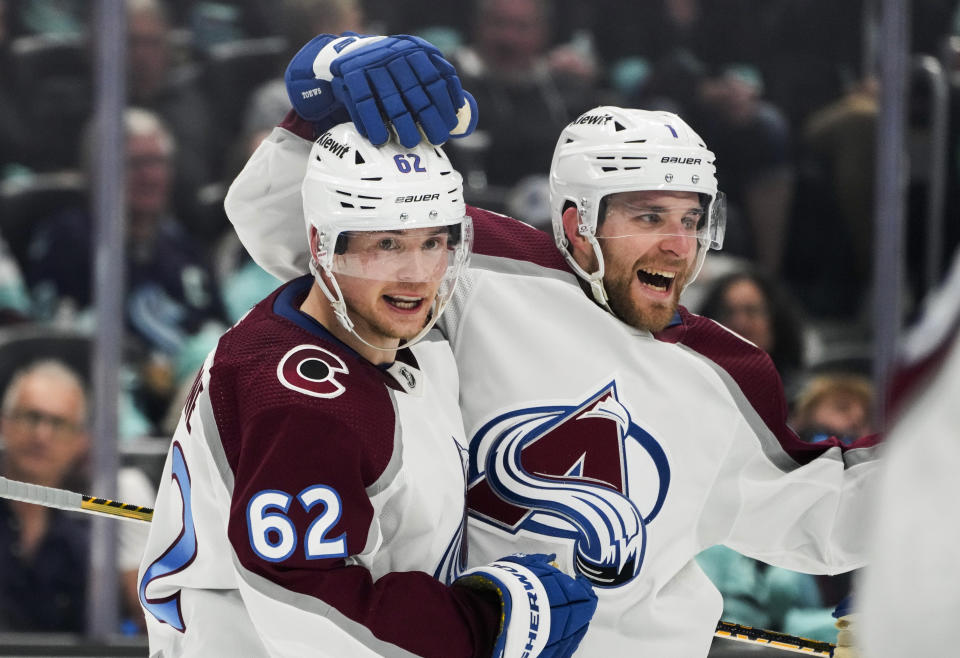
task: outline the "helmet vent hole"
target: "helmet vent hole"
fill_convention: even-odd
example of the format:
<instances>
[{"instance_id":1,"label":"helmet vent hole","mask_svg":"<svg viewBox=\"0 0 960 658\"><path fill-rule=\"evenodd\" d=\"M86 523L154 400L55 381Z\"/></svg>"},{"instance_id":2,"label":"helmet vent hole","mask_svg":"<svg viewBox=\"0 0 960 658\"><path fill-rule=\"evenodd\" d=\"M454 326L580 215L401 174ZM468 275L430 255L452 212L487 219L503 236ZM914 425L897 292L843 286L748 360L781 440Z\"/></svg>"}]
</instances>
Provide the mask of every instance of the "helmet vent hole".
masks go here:
<instances>
[{"instance_id":1,"label":"helmet vent hole","mask_svg":"<svg viewBox=\"0 0 960 658\"><path fill-rule=\"evenodd\" d=\"M452 172L448 170L449 171L444 171L440 172L441 177L442 176L445 176L451 174Z\"/></svg>"},{"instance_id":2,"label":"helmet vent hole","mask_svg":"<svg viewBox=\"0 0 960 658\"><path fill-rule=\"evenodd\" d=\"M364 159L359 151L355 151L355 164L359 165L365 163L365 159Z\"/></svg>"},{"instance_id":3,"label":"helmet vent hole","mask_svg":"<svg viewBox=\"0 0 960 658\"><path fill-rule=\"evenodd\" d=\"M337 194L339 194L345 196L351 196L353 195L349 192L342 190L336 190Z\"/></svg>"},{"instance_id":4,"label":"helmet vent hole","mask_svg":"<svg viewBox=\"0 0 960 658\"><path fill-rule=\"evenodd\" d=\"M573 142L574 140L571 138L567 138L565 142L565 144L568 144Z\"/></svg>"},{"instance_id":5,"label":"helmet vent hole","mask_svg":"<svg viewBox=\"0 0 960 658\"><path fill-rule=\"evenodd\" d=\"M360 209L363 210L376 210L376 206L360 206Z\"/></svg>"},{"instance_id":6,"label":"helmet vent hole","mask_svg":"<svg viewBox=\"0 0 960 658\"><path fill-rule=\"evenodd\" d=\"M620 169L617 167L609 166L605 166L601 168L603 172L606 172L617 171Z\"/></svg>"},{"instance_id":7,"label":"helmet vent hole","mask_svg":"<svg viewBox=\"0 0 960 658\"><path fill-rule=\"evenodd\" d=\"M341 201L340 203L341 207L345 208L349 208L352 209L356 207L353 204L345 202L346 201Z\"/></svg>"},{"instance_id":8,"label":"helmet vent hole","mask_svg":"<svg viewBox=\"0 0 960 658\"><path fill-rule=\"evenodd\" d=\"M638 139L636 140L628 140L624 142L630 144L637 143L644 143L648 140L644 139Z\"/></svg>"},{"instance_id":9,"label":"helmet vent hole","mask_svg":"<svg viewBox=\"0 0 960 658\"><path fill-rule=\"evenodd\" d=\"M623 168L625 171L638 170L645 168L641 166L627 166Z\"/></svg>"},{"instance_id":10,"label":"helmet vent hole","mask_svg":"<svg viewBox=\"0 0 960 658\"><path fill-rule=\"evenodd\" d=\"M614 123L616 132L622 131L626 129L623 125L616 121Z\"/></svg>"},{"instance_id":11,"label":"helmet vent hole","mask_svg":"<svg viewBox=\"0 0 960 658\"><path fill-rule=\"evenodd\" d=\"M378 200L382 200L383 197L379 196L357 195L359 199Z\"/></svg>"},{"instance_id":12,"label":"helmet vent hole","mask_svg":"<svg viewBox=\"0 0 960 658\"><path fill-rule=\"evenodd\" d=\"M364 177L366 178L361 178L361 180L366 181L370 181L377 182L382 180L382 177Z\"/></svg>"}]
</instances>

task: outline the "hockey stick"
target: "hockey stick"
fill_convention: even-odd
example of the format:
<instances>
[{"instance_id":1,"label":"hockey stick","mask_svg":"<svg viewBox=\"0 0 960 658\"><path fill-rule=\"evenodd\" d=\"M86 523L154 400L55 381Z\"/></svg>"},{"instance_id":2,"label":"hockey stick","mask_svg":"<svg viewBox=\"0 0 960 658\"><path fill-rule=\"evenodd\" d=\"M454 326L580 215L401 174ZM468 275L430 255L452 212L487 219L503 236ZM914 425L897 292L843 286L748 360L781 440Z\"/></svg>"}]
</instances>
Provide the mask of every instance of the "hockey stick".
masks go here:
<instances>
[{"instance_id":1,"label":"hockey stick","mask_svg":"<svg viewBox=\"0 0 960 658\"><path fill-rule=\"evenodd\" d=\"M718 637L757 644L761 644L783 650L817 656L832 656L835 645L830 643L799 637L768 630L745 626L720 620L714 635Z\"/></svg>"},{"instance_id":2,"label":"hockey stick","mask_svg":"<svg viewBox=\"0 0 960 658\"><path fill-rule=\"evenodd\" d=\"M153 515L153 509L101 498L97 498L62 489L12 480L0 475L0 497L55 508L145 522L151 522Z\"/></svg>"},{"instance_id":3,"label":"hockey stick","mask_svg":"<svg viewBox=\"0 0 960 658\"><path fill-rule=\"evenodd\" d=\"M67 490L13 480L0 476L0 497L55 508L144 522L152 521L154 509L111 500L89 496ZM728 639L765 645L775 648L810 655L831 656L834 645L827 643L727 622L719 621L714 636Z\"/></svg>"}]
</instances>

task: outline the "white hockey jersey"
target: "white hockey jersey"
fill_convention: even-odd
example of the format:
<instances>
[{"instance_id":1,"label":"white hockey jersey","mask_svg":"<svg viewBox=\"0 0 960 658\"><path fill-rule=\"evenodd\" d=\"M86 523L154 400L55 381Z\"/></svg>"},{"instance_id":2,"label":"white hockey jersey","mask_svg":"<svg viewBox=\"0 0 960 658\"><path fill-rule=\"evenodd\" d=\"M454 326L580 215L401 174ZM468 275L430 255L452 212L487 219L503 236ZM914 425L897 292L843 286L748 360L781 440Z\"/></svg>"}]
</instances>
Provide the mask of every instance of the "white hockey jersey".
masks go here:
<instances>
[{"instance_id":1,"label":"white hockey jersey","mask_svg":"<svg viewBox=\"0 0 960 658\"><path fill-rule=\"evenodd\" d=\"M895 421L890 432L873 518L872 545L875 552L856 585L854 597L854 640L863 650L862 656L873 658L899 658L903 656L955 656L958 651L954 624L960 615L960 565L957 558L960 530L956 509L960 488L957 474L960 469L960 250L956 251L950 276L926 304L922 321L906 336L892 390Z\"/></svg>"},{"instance_id":2,"label":"white hockey jersey","mask_svg":"<svg viewBox=\"0 0 960 658\"><path fill-rule=\"evenodd\" d=\"M308 275L284 285L256 307L220 339L197 378L175 434L162 477L148 543L140 572L140 595L147 617L151 656L327 656L478 656L488 654L499 624L499 606L469 590L447 586L463 569L465 441L457 405L457 376L447 342L426 340L401 353L389 369L375 367L344 345L298 308L314 279Z\"/></svg>"},{"instance_id":3,"label":"white hockey jersey","mask_svg":"<svg viewBox=\"0 0 960 658\"><path fill-rule=\"evenodd\" d=\"M461 379L460 401L470 445L470 563L478 564L509 551L555 552L563 569L588 576L596 586L600 604L577 655L595 658L631 655L686 658L706 655L722 606L720 595L693 560L695 554L719 543L779 566L815 573L838 573L864 565L863 517L872 500L873 449L816 448L796 460L782 439L778 420L757 412L782 406L782 389L767 355L708 320L695 319L690 342L667 343L621 322L591 302L547 235L508 218L472 208L476 243L471 267L439 324L452 344ZM299 189L310 144L281 128L260 146L227 195L227 213L252 256L270 272L284 276L304 270L306 258L283 233L302 229ZM753 376L768 402L746 395L740 384ZM734 372L743 365L754 373Z\"/></svg>"}]
</instances>

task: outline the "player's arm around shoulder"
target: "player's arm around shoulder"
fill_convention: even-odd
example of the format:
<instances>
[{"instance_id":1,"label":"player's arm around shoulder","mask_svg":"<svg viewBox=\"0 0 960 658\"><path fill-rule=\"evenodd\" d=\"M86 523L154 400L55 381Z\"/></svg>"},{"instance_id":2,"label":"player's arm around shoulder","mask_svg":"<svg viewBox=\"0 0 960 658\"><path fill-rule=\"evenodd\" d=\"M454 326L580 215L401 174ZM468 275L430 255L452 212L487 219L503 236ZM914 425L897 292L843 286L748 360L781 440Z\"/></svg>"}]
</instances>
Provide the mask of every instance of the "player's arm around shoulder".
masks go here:
<instances>
[{"instance_id":1,"label":"player's arm around shoulder","mask_svg":"<svg viewBox=\"0 0 960 658\"><path fill-rule=\"evenodd\" d=\"M295 126L284 124L276 128L256 148L241 171L228 189L224 202L224 209L236 232L256 263L280 280L285 281L308 272L309 255L306 247L301 190L312 142L289 130Z\"/></svg>"}]
</instances>

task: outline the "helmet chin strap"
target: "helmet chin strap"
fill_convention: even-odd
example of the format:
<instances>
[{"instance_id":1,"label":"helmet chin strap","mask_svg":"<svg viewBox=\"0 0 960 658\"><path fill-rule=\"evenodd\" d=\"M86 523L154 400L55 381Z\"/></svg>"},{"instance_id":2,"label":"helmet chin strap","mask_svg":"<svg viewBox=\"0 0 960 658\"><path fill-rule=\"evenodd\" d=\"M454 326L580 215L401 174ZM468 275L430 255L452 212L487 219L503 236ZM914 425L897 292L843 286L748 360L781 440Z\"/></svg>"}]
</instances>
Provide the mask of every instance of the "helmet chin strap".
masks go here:
<instances>
[{"instance_id":1,"label":"helmet chin strap","mask_svg":"<svg viewBox=\"0 0 960 658\"><path fill-rule=\"evenodd\" d=\"M597 303L603 308L611 314L616 315L609 305L609 299L604 286L603 279L605 271L605 260L599 242L593 234L589 233L586 237L588 241L591 245L598 263L598 267L596 271L589 273L584 272L586 280L590 286L592 295Z\"/></svg>"},{"instance_id":2,"label":"helmet chin strap","mask_svg":"<svg viewBox=\"0 0 960 658\"><path fill-rule=\"evenodd\" d=\"M605 261L599 242L588 225L583 222L584 211L580 210L577 230L590 244L599 267L593 272L587 272L576 259L571 252L569 240L562 232L557 232L556 239L561 252L567 262L578 277L589 284L593 298L603 309L615 316L615 314L609 305L608 298L603 281L605 270Z\"/></svg>"}]
</instances>

